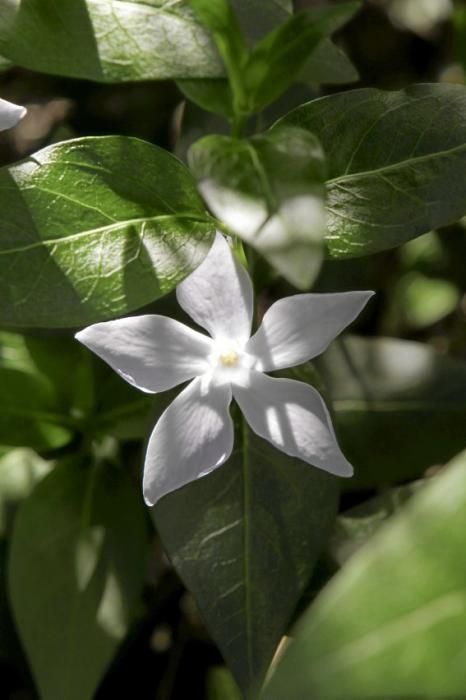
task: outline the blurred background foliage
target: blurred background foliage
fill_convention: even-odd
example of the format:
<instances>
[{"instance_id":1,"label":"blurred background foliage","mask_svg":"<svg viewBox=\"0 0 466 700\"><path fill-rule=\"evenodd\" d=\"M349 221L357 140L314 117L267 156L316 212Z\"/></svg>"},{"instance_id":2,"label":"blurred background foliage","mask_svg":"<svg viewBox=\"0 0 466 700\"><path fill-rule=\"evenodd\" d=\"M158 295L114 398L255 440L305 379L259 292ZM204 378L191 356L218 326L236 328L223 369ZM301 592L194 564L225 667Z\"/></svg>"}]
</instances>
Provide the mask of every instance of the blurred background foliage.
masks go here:
<instances>
[{"instance_id":1,"label":"blurred background foliage","mask_svg":"<svg viewBox=\"0 0 466 700\"><path fill-rule=\"evenodd\" d=\"M307 600L423 483L442 471L443 464L464 446L466 361L466 220L442 230L429 232L397 249L359 259L325 262L314 289L320 292L372 288L379 292L373 305L358 323L359 338L340 341L317 363L327 391L336 404L338 429L349 457L359 467L357 477L342 495L340 518L309 588ZM89 454L80 442L91 441L95 461L130 465L128 494L138 493L142 441L157 409L152 399L137 393L62 332L33 331L20 335L5 329L0 334L0 401L9 408L0 414L0 558L0 695L9 700L32 700L37 694L8 610L4 562L16 508L42 478L56 467L67 470L69 455ZM0 159L2 165L18 160L43 146L76 136L116 134L134 135L185 156L187 145L204 133L225 128L217 119L186 103L175 83L166 81L107 85L34 73L0 59L0 93L3 98L28 106L28 116L13 131L0 134ZM201 621L192 597L186 592L168 562L149 520L140 522L135 518L130 525L135 539L151 538L149 562L142 556L120 565L135 567L144 584L144 597L137 602L136 622L122 618L115 639L125 637L94 697L98 700L123 697L164 700L234 700L239 695ZM301 85L282 98L266 118L266 122L306 99L356 86L397 89L415 82L464 82L466 66L466 6L458 0L366 0L360 13L334 37L355 64L359 78L347 85ZM291 289L261 261L254 270L259 296L259 311ZM149 309L182 318L171 294ZM412 402L427 395L431 400L420 421ZM296 9L327 3L296 0ZM59 507L53 511L54 527L62 528ZM43 606L60 605L60 601L44 598ZM38 632L45 637L55 632L44 628ZM69 487L79 489L79 468L76 482ZM361 411L367 414L362 432ZM102 645L103 658L112 657ZM35 516L24 511L22 518Z\"/></svg>"}]
</instances>

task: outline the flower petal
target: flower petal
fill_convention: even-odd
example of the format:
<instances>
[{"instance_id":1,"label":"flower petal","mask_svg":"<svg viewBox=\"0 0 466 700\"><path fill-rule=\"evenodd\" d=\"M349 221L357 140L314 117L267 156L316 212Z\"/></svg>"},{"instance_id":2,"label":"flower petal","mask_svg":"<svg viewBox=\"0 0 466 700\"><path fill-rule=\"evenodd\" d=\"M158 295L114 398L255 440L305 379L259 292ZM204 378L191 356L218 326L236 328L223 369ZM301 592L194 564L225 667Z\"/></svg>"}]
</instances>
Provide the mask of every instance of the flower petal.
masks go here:
<instances>
[{"instance_id":1,"label":"flower petal","mask_svg":"<svg viewBox=\"0 0 466 700\"><path fill-rule=\"evenodd\" d=\"M182 308L192 317L194 321L207 330L216 339L229 339L244 342L250 337L253 309L253 293L252 284L248 274L241 264L237 261L224 237L218 233L207 256L197 269L186 278L177 288L177 299Z\"/></svg>"},{"instance_id":2,"label":"flower petal","mask_svg":"<svg viewBox=\"0 0 466 700\"><path fill-rule=\"evenodd\" d=\"M143 486L144 497L148 505L154 505L161 497L178 488L207 474L227 460L232 451L234 438L233 424L229 412L229 405L231 401L231 388L228 384L218 385L211 384L209 390L205 392L202 377L193 380L166 409L158 421L149 441L145 460Z\"/></svg>"},{"instance_id":3,"label":"flower petal","mask_svg":"<svg viewBox=\"0 0 466 700\"><path fill-rule=\"evenodd\" d=\"M9 102L0 98L0 131L14 127L24 116L27 113L25 108Z\"/></svg>"},{"instance_id":4,"label":"flower petal","mask_svg":"<svg viewBox=\"0 0 466 700\"><path fill-rule=\"evenodd\" d=\"M266 371L295 366L304 362L322 353L336 336L357 317L374 293L370 290L349 292L324 294L300 294L281 299L272 305L265 314L261 326L247 344L245 351L258 358L256 369Z\"/></svg>"},{"instance_id":5,"label":"flower petal","mask_svg":"<svg viewBox=\"0 0 466 700\"><path fill-rule=\"evenodd\" d=\"M352 476L354 470L339 448L328 411L319 393L312 387L302 382L293 380L272 378L257 371L251 371L249 388L238 385L233 385L233 394L251 428L255 433L269 441L276 447L290 456L296 457L314 466L339 476L346 477Z\"/></svg>"},{"instance_id":6,"label":"flower petal","mask_svg":"<svg viewBox=\"0 0 466 700\"><path fill-rule=\"evenodd\" d=\"M129 383L148 393L164 391L205 372L213 344L211 339L170 318L156 315L144 315L94 324L77 333L76 338L105 361Z\"/></svg>"}]
</instances>

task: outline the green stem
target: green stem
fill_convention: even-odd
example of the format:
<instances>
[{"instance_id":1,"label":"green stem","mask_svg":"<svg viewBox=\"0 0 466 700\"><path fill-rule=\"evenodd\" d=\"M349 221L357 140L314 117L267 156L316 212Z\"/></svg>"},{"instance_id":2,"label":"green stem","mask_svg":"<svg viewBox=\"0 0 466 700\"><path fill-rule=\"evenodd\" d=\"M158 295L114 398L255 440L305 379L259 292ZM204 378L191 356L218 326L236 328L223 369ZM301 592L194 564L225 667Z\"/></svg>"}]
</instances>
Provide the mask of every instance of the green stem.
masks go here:
<instances>
[{"instance_id":1,"label":"green stem","mask_svg":"<svg viewBox=\"0 0 466 700\"><path fill-rule=\"evenodd\" d=\"M251 616L252 612L251 597L251 572L250 568L251 556L251 528L250 517L252 510L251 478L249 460L249 439L248 428L245 419L242 417L242 456L243 478L243 498L244 520L244 573L245 595L245 605L246 625L248 673L250 684L253 685L254 673L254 667L252 655L252 637L253 633ZM250 691L245 694L246 700L252 700L253 695Z\"/></svg>"},{"instance_id":2,"label":"green stem","mask_svg":"<svg viewBox=\"0 0 466 700\"><path fill-rule=\"evenodd\" d=\"M232 137L237 138L242 138L244 134L244 130L246 122L247 116L244 114L240 114L236 113L232 121L232 126L231 131Z\"/></svg>"}]
</instances>

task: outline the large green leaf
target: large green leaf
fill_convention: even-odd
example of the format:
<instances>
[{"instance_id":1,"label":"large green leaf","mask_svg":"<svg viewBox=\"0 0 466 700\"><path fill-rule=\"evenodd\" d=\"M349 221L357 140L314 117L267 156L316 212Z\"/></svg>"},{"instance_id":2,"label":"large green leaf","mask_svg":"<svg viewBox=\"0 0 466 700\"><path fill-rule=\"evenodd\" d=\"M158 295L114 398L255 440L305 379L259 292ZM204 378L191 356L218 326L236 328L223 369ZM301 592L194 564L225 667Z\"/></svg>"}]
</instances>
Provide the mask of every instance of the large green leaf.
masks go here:
<instances>
[{"instance_id":1,"label":"large green leaf","mask_svg":"<svg viewBox=\"0 0 466 700\"><path fill-rule=\"evenodd\" d=\"M222 76L223 68L210 38L197 21L186 2L166 0L63 0L11 0L0 4L0 53L18 65L42 72L108 82L135 80Z\"/></svg>"},{"instance_id":2,"label":"large green leaf","mask_svg":"<svg viewBox=\"0 0 466 700\"><path fill-rule=\"evenodd\" d=\"M39 485L20 509L14 527L9 564L9 592L16 624L40 692L42 699L92 700L95 689L119 645L129 629L144 580L147 542L145 515L137 488L125 472L105 465L86 468L74 463L56 467Z\"/></svg>"},{"instance_id":3,"label":"large green leaf","mask_svg":"<svg viewBox=\"0 0 466 700\"><path fill-rule=\"evenodd\" d=\"M359 256L393 247L437 227L452 223L466 213L466 88L458 85L415 85L398 92L386 92L374 89L355 90L318 99L298 108L278 122L305 128L316 134L322 144L328 160L328 224L327 243L331 257Z\"/></svg>"},{"instance_id":4,"label":"large green leaf","mask_svg":"<svg viewBox=\"0 0 466 700\"><path fill-rule=\"evenodd\" d=\"M388 484L421 476L429 467L444 463L464 447L466 434L466 364L441 355L425 344L393 339L375 339L345 338L335 342L316 363L332 400L341 443L345 453L355 468L355 478L345 483L351 488Z\"/></svg>"},{"instance_id":5,"label":"large green leaf","mask_svg":"<svg viewBox=\"0 0 466 700\"><path fill-rule=\"evenodd\" d=\"M301 288L307 288L319 271L323 252L323 237L325 232L324 185L325 170L323 153L317 139L305 130L294 128L277 128L267 133L245 140L219 136L207 136L192 146L189 155L190 164L199 181L199 187L212 211L238 235L262 253L272 265L292 283Z\"/></svg>"},{"instance_id":6,"label":"large green leaf","mask_svg":"<svg viewBox=\"0 0 466 700\"><path fill-rule=\"evenodd\" d=\"M270 445L254 435L243 425L237 432L234 454L226 464L211 474L162 499L154 509L155 520L165 548L177 570L196 599L203 617L246 697L254 697L254 688L261 683L281 637L285 632L298 602L309 580L317 557L324 545L335 515L338 487L336 478L276 451Z\"/></svg>"},{"instance_id":7,"label":"large green leaf","mask_svg":"<svg viewBox=\"0 0 466 700\"><path fill-rule=\"evenodd\" d=\"M463 697L466 686L466 667L464 663L464 631L466 624L466 560L464 554L464 534L466 530L466 453L462 453L443 474L437 477L417 495L353 557L310 609L296 630L296 637L265 694L266 700L282 700L286 698L352 698Z\"/></svg>"},{"instance_id":8,"label":"large green leaf","mask_svg":"<svg viewBox=\"0 0 466 700\"><path fill-rule=\"evenodd\" d=\"M20 163L0 171L0 323L16 326L78 326L126 313L155 299L169 291L201 262L212 240L214 226L205 213L192 176L183 164L166 151L136 139L122 137L81 138L49 147Z\"/></svg>"}]
</instances>

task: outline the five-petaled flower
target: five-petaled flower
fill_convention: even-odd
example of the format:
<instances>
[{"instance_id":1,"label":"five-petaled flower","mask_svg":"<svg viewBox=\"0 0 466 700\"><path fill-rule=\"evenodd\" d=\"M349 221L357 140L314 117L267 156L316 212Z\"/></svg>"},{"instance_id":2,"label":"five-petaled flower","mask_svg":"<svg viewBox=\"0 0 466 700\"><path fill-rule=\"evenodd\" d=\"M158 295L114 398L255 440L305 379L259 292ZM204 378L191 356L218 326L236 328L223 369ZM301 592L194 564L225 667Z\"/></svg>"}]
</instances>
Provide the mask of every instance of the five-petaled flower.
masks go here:
<instances>
[{"instance_id":1,"label":"five-petaled flower","mask_svg":"<svg viewBox=\"0 0 466 700\"><path fill-rule=\"evenodd\" d=\"M9 102L0 98L0 131L2 131L13 127L23 118L26 113L26 109L25 108Z\"/></svg>"},{"instance_id":2,"label":"five-petaled flower","mask_svg":"<svg viewBox=\"0 0 466 700\"><path fill-rule=\"evenodd\" d=\"M234 256L223 236L218 233L211 249L201 265L177 287L178 302L197 324L209 332L210 337L170 318L158 315L146 315L93 324L76 335L77 339L102 358L126 380L143 391L153 393L167 390L186 381L191 380L160 417L149 440L145 460L143 487L146 502L151 506L164 495L210 472L225 462L232 452L234 432L229 406L233 396L251 429L284 452L338 476L351 476L353 471L338 445L328 411L319 393L307 383L284 378L272 378L264 373L301 364L323 352L331 340L359 314L373 293L365 291L324 294L300 294L279 300L270 307L256 333L251 337L253 309L253 290L250 277Z\"/></svg>"}]
</instances>

